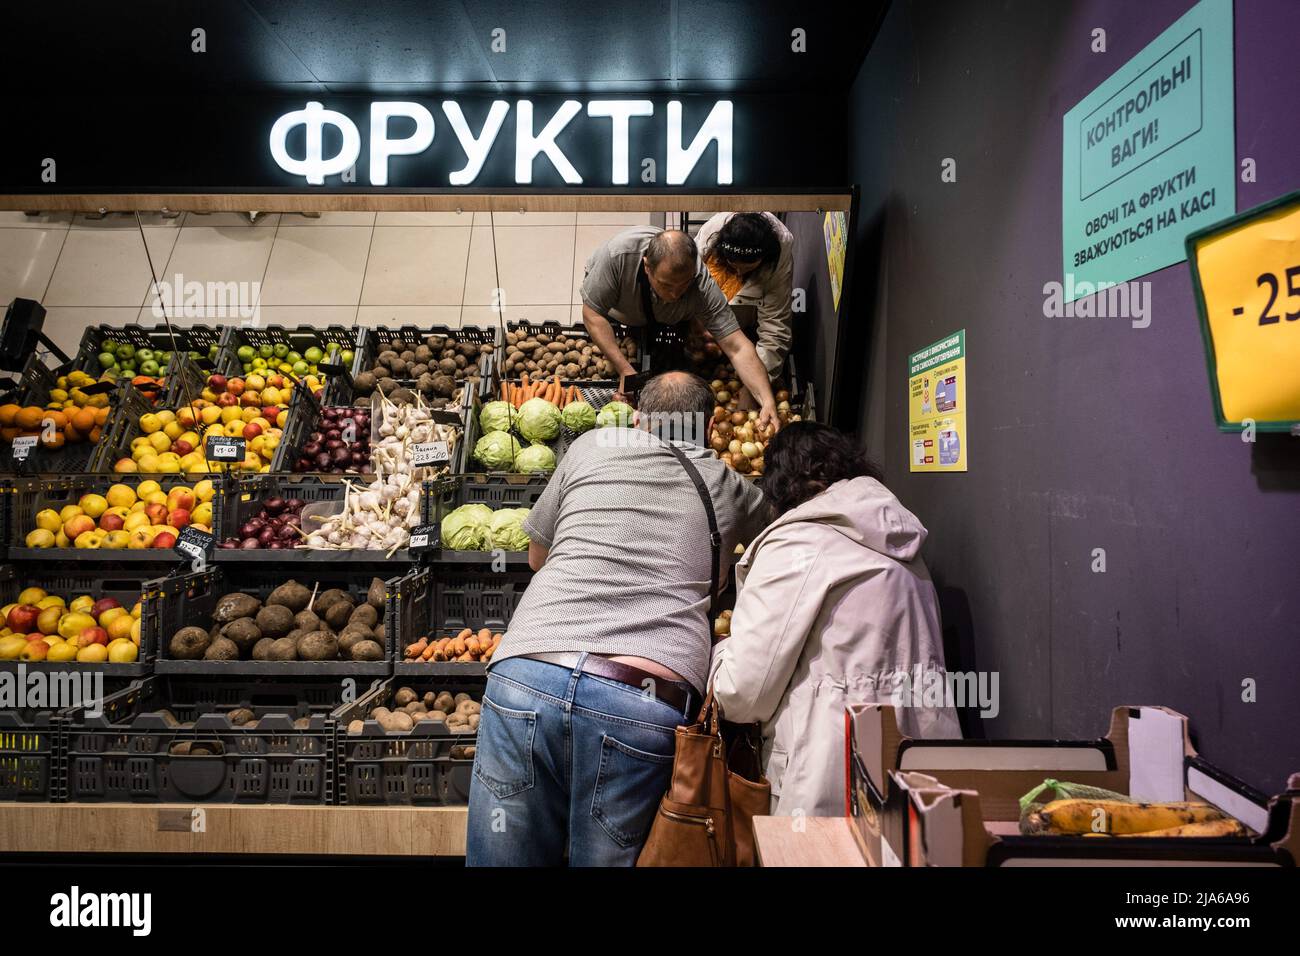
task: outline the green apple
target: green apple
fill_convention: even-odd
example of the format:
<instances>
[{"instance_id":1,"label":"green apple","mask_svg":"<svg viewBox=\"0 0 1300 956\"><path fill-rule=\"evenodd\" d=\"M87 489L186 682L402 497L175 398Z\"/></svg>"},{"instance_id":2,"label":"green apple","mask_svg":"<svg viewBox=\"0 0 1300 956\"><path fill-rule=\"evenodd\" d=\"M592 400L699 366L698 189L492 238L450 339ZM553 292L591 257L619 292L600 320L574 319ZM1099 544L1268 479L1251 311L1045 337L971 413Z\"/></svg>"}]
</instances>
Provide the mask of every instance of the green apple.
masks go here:
<instances>
[{"instance_id":1,"label":"green apple","mask_svg":"<svg viewBox=\"0 0 1300 956\"><path fill-rule=\"evenodd\" d=\"M302 361L303 357L301 354L295 351L290 351L285 357L286 361L291 364Z\"/></svg>"},{"instance_id":2,"label":"green apple","mask_svg":"<svg viewBox=\"0 0 1300 956\"><path fill-rule=\"evenodd\" d=\"M318 347L312 346L305 351L303 357L308 363L313 364L320 362L324 355L323 351Z\"/></svg>"},{"instance_id":3,"label":"green apple","mask_svg":"<svg viewBox=\"0 0 1300 956\"><path fill-rule=\"evenodd\" d=\"M342 364L349 367L351 366L354 360L354 352L351 350L343 350L340 357Z\"/></svg>"},{"instance_id":4,"label":"green apple","mask_svg":"<svg viewBox=\"0 0 1300 956\"><path fill-rule=\"evenodd\" d=\"M135 355L135 347L129 344L119 344L116 350L116 354L119 360L131 360Z\"/></svg>"},{"instance_id":5,"label":"green apple","mask_svg":"<svg viewBox=\"0 0 1300 956\"><path fill-rule=\"evenodd\" d=\"M109 352L104 352L99 354L98 359L101 368L105 369L109 369L115 366L117 361L115 356Z\"/></svg>"},{"instance_id":6,"label":"green apple","mask_svg":"<svg viewBox=\"0 0 1300 956\"><path fill-rule=\"evenodd\" d=\"M257 356L257 350L250 345L240 346L237 350L237 355L240 360L244 362L250 362Z\"/></svg>"},{"instance_id":7,"label":"green apple","mask_svg":"<svg viewBox=\"0 0 1300 956\"><path fill-rule=\"evenodd\" d=\"M294 363L292 367L293 374L300 376L307 374L309 370L309 368L306 362L300 360L300 361Z\"/></svg>"},{"instance_id":8,"label":"green apple","mask_svg":"<svg viewBox=\"0 0 1300 956\"><path fill-rule=\"evenodd\" d=\"M278 343L274 345L272 350L275 358L284 358L289 353L289 346L284 343Z\"/></svg>"},{"instance_id":9,"label":"green apple","mask_svg":"<svg viewBox=\"0 0 1300 956\"><path fill-rule=\"evenodd\" d=\"M146 360L141 362L139 369L140 374L148 376L155 376L159 375L159 366L157 362L153 360Z\"/></svg>"}]
</instances>

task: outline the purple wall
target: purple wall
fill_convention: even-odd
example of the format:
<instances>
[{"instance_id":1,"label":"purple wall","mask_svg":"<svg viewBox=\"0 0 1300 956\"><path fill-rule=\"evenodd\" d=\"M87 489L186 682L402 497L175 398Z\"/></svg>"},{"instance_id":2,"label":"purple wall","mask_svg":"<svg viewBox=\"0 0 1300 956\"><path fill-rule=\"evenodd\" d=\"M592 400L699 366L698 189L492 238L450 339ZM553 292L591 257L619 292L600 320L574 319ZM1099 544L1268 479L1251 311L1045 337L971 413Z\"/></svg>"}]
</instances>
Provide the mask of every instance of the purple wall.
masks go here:
<instances>
[{"instance_id":1,"label":"purple wall","mask_svg":"<svg viewBox=\"0 0 1300 956\"><path fill-rule=\"evenodd\" d=\"M1043 283L1061 279L1061 115L1192 6L1187 0L931 2L897 0L852 89L850 179L861 184L853 332L872 375L861 413L869 450L883 459L891 486L931 529L925 556L943 590L953 666L1000 671L1002 714L972 731L987 736L1081 736L1102 733L1113 704L1162 703L1189 715L1202 754L1255 786L1276 791L1300 765L1300 439L1264 435L1254 447L1215 429L1188 268L1182 263L1151 274L1151 326L1140 330L1118 319L1048 319L1043 316ZM1257 160L1258 182L1238 185L1238 211L1300 188L1300 75L1295 58L1300 6L1295 0L1237 0L1235 16L1237 154ZM911 475L906 461L906 356L962 326L968 331L970 472L964 475ZM1089 33L1106 28L1110 52L1092 54ZM957 183L939 181L944 157L957 159ZM1106 549L1108 573L1091 573L1092 549ZM1257 703L1240 700L1247 677L1257 681Z\"/></svg>"}]
</instances>

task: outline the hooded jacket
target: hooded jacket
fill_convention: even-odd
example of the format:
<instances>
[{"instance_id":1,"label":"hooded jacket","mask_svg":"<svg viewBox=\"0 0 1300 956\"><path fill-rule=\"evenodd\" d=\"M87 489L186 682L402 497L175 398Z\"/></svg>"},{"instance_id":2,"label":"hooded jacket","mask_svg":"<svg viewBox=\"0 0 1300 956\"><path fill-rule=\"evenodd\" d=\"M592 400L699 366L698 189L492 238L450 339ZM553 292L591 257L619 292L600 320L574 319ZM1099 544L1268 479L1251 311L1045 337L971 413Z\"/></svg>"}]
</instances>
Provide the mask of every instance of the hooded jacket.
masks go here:
<instances>
[{"instance_id":1,"label":"hooded jacket","mask_svg":"<svg viewBox=\"0 0 1300 956\"><path fill-rule=\"evenodd\" d=\"M892 703L901 686L916 686L919 672L945 668L936 592L919 553L928 532L881 482L862 476L840 482L777 519L756 538L737 565L737 596L729 638L717 644L711 665L712 689L728 721L762 723L764 768L771 785L774 815L841 816L845 813L845 705L852 703ZM898 712L903 731L913 737L960 737L954 708L902 706ZM912 685L900 685L901 674L911 679Z\"/></svg>"}]
</instances>

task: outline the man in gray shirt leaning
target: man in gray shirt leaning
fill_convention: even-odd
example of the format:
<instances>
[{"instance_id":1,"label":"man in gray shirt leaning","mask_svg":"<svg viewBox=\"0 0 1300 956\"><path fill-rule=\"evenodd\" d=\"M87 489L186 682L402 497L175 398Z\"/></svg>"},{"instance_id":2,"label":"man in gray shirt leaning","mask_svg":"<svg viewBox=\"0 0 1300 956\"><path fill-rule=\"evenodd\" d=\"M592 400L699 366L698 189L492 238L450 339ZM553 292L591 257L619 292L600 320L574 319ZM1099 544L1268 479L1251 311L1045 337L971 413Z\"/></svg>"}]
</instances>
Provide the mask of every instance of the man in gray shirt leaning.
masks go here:
<instances>
[{"instance_id":1,"label":"man in gray shirt leaning","mask_svg":"<svg viewBox=\"0 0 1300 956\"><path fill-rule=\"evenodd\" d=\"M583 322L593 341L613 363L619 375L632 375L636 371L618 348L609 319L634 327L676 324L696 318L709 331L735 369L738 377L759 403L759 421L776 428L778 422L769 377L752 341L743 333L724 296L699 255L695 242L686 232L639 225L622 232L596 248L587 261L581 288Z\"/></svg>"},{"instance_id":2,"label":"man in gray shirt leaning","mask_svg":"<svg viewBox=\"0 0 1300 956\"><path fill-rule=\"evenodd\" d=\"M767 522L767 508L760 490L720 461L707 445L714 401L708 385L696 376L675 371L653 378L642 390L636 428L598 428L573 441L524 524L530 537L529 562L535 571L491 664L479 727L470 798L467 865L634 865L671 776L676 726L694 721L702 702L711 652L709 527L702 499L684 467L657 432L663 420L690 420L695 441L683 440L680 427L671 441L693 463L709 492L721 537L720 581L736 544L749 542Z\"/></svg>"}]
</instances>

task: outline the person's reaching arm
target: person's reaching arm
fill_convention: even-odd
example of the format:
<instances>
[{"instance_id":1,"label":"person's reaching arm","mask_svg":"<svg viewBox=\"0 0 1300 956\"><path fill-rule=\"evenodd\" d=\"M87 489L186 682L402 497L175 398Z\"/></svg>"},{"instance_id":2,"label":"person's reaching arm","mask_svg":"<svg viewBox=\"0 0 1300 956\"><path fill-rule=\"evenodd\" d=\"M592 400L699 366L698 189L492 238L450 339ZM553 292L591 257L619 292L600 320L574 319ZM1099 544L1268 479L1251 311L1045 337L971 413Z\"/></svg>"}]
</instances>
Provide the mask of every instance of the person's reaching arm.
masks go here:
<instances>
[{"instance_id":1,"label":"person's reaching arm","mask_svg":"<svg viewBox=\"0 0 1300 956\"><path fill-rule=\"evenodd\" d=\"M739 379L759 403L759 423L770 427L774 430L779 429L780 424L767 370L760 359L754 345L742 331L738 329L722 338L715 337L717 343L734 367Z\"/></svg>"},{"instance_id":2,"label":"person's reaching arm","mask_svg":"<svg viewBox=\"0 0 1300 956\"><path fill-rule=\"evenodd\" d=\"M636 371L619 347L609 320L584 301L582 311L584 325L592 341L600 350L603 356L613 364L616 374L623 376L632 376Z\"/></svg>"}]
</instances>

